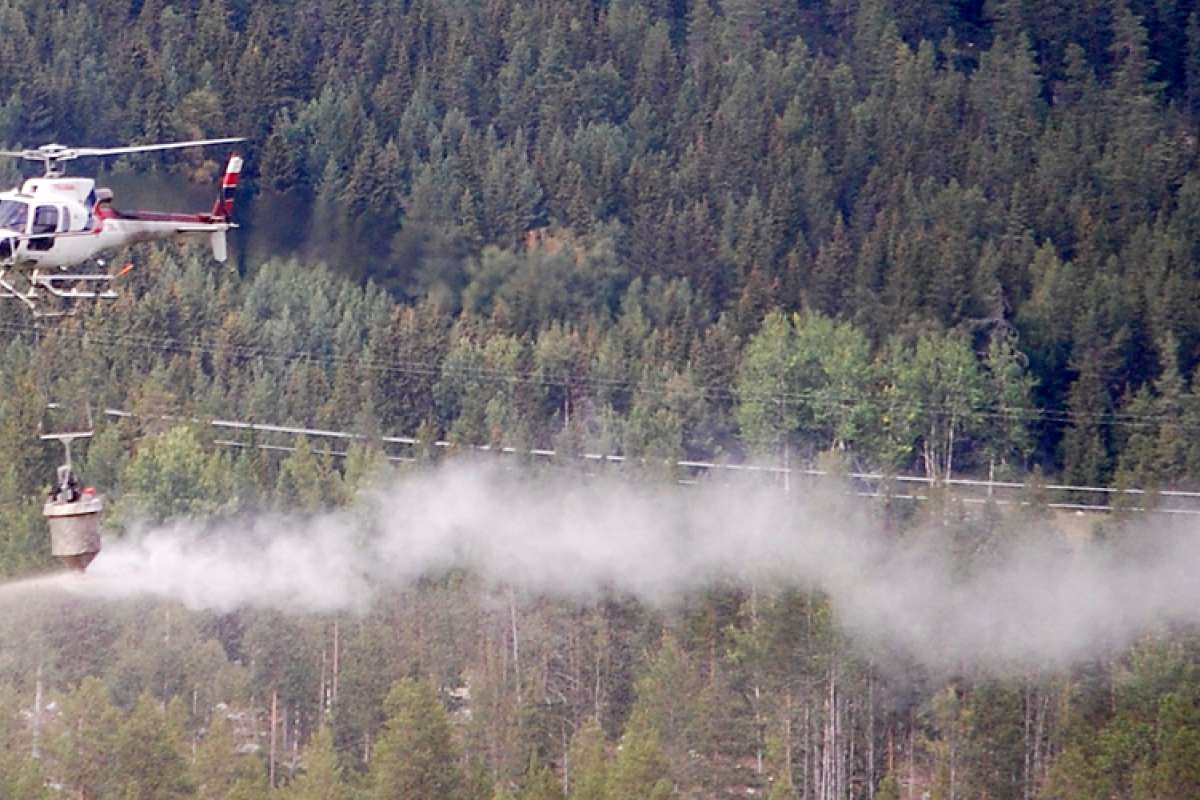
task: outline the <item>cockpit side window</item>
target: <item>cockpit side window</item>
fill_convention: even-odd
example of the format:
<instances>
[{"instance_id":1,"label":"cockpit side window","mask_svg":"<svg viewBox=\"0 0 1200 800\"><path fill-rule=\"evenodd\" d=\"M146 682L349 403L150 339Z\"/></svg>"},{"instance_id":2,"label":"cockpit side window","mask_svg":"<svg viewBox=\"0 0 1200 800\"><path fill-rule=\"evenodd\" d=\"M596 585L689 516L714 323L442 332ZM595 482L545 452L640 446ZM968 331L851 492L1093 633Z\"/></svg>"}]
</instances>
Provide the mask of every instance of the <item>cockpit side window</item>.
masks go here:
<instances>
[{"instance_id":1,"label":"cockpit side window","mask_svg":"<svg viewBox=\"0 0 1200 800\"><path fill-rule=\"evenodd\" d=\"M19 233L24 233L28 216L28 205L20 200L0 200L0 229L8 230Z\"/></svg>"},{"instance_id":2,"label":"cockpit side window","mask_svg":"<svg viewBox=\"0 0 1200 800\"><path fill-rule=\"evenodd\" d=\"M57 232L58 221L59 217L58 209L53 206L38 206L35 212L31 234L33 235L48 234Z\"/></svg>"}]
</instances>

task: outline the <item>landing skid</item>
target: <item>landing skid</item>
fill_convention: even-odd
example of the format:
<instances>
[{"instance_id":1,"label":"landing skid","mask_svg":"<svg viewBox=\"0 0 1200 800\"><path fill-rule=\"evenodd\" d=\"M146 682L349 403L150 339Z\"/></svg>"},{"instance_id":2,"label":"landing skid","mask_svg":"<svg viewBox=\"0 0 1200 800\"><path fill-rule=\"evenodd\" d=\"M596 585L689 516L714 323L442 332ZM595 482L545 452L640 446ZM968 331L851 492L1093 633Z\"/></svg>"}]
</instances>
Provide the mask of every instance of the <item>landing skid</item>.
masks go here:
<instances>
[{"instance_id":1,"label":"landing skid","mask_svg":"<svg viewBox=\"0 0 1200 800\"><path fill-rule=\"evenodd\" d=\"M119 296L110 287L100 291L78 288L94 284L98 288L102 286L109 287L115 278L111 275L77 274L52 274L44 275L35 270L30 278L31 290L39 287L45 289L56 297L67 299L115 299Z\"/></svg>"},{"instance_id":2,"label":"landing skid","mask_svg":"<svg viewBox=\"0 0 1200 800\"><path fill-rule=\"evenodd\" d=\"M32 285L26 292L21 292L9 281L5 278L6 270L0 270L0 298L14 298L22 302L33 311L36 316L37 311L36 304L36 291Z\"/></svg>"},{"instance_id":3,"label":"landing skid","mask_svg":"<svg viewBox=\"0 0 1200 800\"><path fill-rule=\"evenodd\" d=\"M35 317L58 317L72 315L79 309L78 301L118 299L118 294L110 287L117 276L105 274L71 273L45 273L35 270L21 281L26 287L22 287L7 277L8 270L0 269L0 299L9 298L16 299L28 307ZM45 301L54 298L52 302L59 307L52 309L45 308Z\"/></svg>"}]
</instances>

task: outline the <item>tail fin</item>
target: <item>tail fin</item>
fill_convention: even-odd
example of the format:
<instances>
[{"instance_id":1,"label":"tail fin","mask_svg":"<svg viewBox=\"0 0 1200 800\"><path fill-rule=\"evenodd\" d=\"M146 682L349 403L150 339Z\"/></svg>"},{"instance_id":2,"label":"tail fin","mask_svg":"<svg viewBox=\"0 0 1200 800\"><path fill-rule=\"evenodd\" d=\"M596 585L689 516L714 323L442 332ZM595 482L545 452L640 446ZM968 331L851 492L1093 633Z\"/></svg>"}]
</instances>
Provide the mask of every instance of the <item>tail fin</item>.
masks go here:
<instances>
[{"instance_id":1,"label":"tail fin","mask_svg":"<svg viewBox=\"0 0 1200 800\"><path fill-rule=\"evenodd\" d=\"M232 213L234 202L234 197L238 183L243 162L242 158L234 152L230 157L226 170L221 181L220 194L213 208L212 216L220 220L228 220Z\"/></svg>"}]
</instances>

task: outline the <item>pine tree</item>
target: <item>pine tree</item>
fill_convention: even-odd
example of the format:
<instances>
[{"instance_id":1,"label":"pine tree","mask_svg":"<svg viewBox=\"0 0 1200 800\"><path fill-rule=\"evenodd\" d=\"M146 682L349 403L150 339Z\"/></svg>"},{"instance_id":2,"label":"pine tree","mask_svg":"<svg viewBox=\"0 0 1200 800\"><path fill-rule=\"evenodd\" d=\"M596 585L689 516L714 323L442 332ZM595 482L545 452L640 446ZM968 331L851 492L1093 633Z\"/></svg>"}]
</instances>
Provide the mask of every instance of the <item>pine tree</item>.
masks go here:
<instances>
[{"instance_id":1,"label":"pine tree","mask_svg":"<svg viewBox=\"0 0 1200 800\"><path fill-rule=\"evenodd\" d=\"M176 732L172 731L157 702L147 693L141 696L131 714L120 727L114 746L114 761L122 788L122 796L128 800L166 800L191 797L195 790L188 774L187 764L177 748Z\"/></svg>"},{"instance_id":2,"label":"pine tree","mask_svg":"<svg viewBox=\"0 0 1200 800\"><path fill-rule=\"evenodd\" d=\"M71 694L64 698L62 712L63 729L48 747L53 770L64 785L79 793L98 795L122 783L125 776L116 762L120 716L110 701L108 689L98 677L88 676Z\"/></svg>"},{"instance_id":3,"label":"pine tree","mask_svg":"<svg viewBox=\"0 0 1200 800\"><path fill-rule=\"evenodd\" d=\"M889 773L880 781L880 784L875 794L876 800L901 800L901 793L899 781L893 774Z\"/></svg>"},{"instance_id":4,"label":"pine tree","mask_svg":"<svg viewBox=\"0 0 1200 800\"><path fill-rule=\"evenodd\" d=\"M607 800L664 800L674 795L673 787L668 776L668 762L661 748L658 734L643 715L634 715L621 739L619 750L608 776Z\"/></svg>"},{"instance_id":5,"label":"pine tree","mask_svg":"<svg viewBox=\"0 0 1200 800\"><path fill-rule=\"evenodd\" d=\"M1188 439L1184 425L1186 407L1189 399L1188 389L1178 366L1178 344L1174 335L1168 334L1163 338L1158 347L1162 369L1154 384L1156 399L1152 413L1159 421L1158 438L1154 460L1156 473L1169 482L1186 478Z\"/></svg>"},{"instance_id":6,"label":"pine tree","mask_svg":"<svg viewBox=\"0 0 1200 800\"><path fill-rule=\"evenodd\" d=\"M608 761L605 749L605 737L598 720L591 716L576 732L572 738L570 747L571 777L571 788L569 796L572 800L606 800L608 765Z\"/></svg>"},{"instance_id":7,"label":"pine tree","mask_svg":"<svg viewBox=\"0 0 1200 800\"><path fill-rule=\"evenodd\" d=\"M203 739L196 750L195 758L191 766L192 783L196 788L196 796L202 800L224 800L237 785L257 785L265 791L266 787L266 777L259 759L239 754L232 726L226 714L217 708L213 713Z\"/></svg>"},{"instance_id":8,"label":"pine tree","mask_svg":"<svg viewBox=\"0 0 1200 800\"><path fill-rule=\"evenodd\" d=\"M706 679L675 637L665 633L661 644L635 683L636 701L621 744L622 749L610 770L610 800L629 789L614 789L637 774L648 792L658 779L666 777L668 769L660 768L654 782L648 780L652 768L669 767L674 774L684 777L691 767L690 753L707 751L715 729L718 709L713 683ZM628 762L622 760L626 746L635 748ZM662 755L668 759L665 765L658 765L654 760Z\"/></svg>"},{"instance_id":9,"label":"pine tree","mask_svg":"<svg viewBox=\"0 0 1200 800\"><path fill-rule=\"evenodd\" d=\"M537 761L535 753L532 757L526 773L525 785L521 795L522 800L565 800L561 782L552 769L548 766L541 766Z\"/></svg>"},{"instance_id":10,"label":"pine tree","mask_svg":"<svg viewBox=\"0 0 1200 800\"><path fill-rule=\"evenodd\" d=\"M1185 64L1186 87L1186 96L1185 107L1192 117L1194 125L1196 120L1200 120L1200 12L1194 11L1188 18L1186 33L1187 45L1187 56Z\"/></svg>"},{"instance_id":11,"label":"pine tree","mask_svg":"<svg viewBox=\"0 0 1200 800\"><path fill-rule=\"evenodd\" d=\"M795 788L789 778L786 775L773 782L767 796L768 800L792 800L796 797Z\"/></svg>"},{"instance_id":12,"label":"pine tree","mask_svg":"<svg viewBox=\"0 0 1200 800\"><path fill-rule=\"evenodd\" d=\"M455 796L462 781L456 750L451 739L448 718L433 689L428 684L405 678L393 686L385 703L388 719L371 764L373 784L372 797L382 800L393 798L400 800L441 800Z\"/></svg>"},{"instance_id":13,"label":"pine tree","mask_svg":"<svg viewBox=\"0 0 1200 800\"><path fill-rule=\"evenodd\" d=\"M34 758L34 754L25 725L24 715L18 715L19 702L15 691L3 686L0 690L0 796L38 800L47 800L51 795L45 774L46 762L44 758ZM97 773L103 768L100 764L92 764ZM79 730L71 733L78 738ZM71 784L64 784L70 788L78 788Z\"/></svg>"},{"instance_id":14,"label":"pine tree","mask_svg":"<svg viewBox=\"0 0 1200 800\"><path fill-rule=\"evenodd\" d=\"M281 464L276 489L276 496L281 508L291 513L314 512L319 510L331 499L339 495L336 488L341 481L312 451L305 436L298 436L293 451Z\"/></svg>"},{"instance_id":15,"label":"pine tree","mask_svg":"<svg viewBox=\"0 0 1200 800\"><path fill-rule=\"evenodd\" d=\"M348 800L352 796L350 788L343 783L341 769L338 764L336 751L334 750L332 733L328 725L322 725L304 750L302 764L303 773L293 782L289 793L291 800Z\"/></svg>"},{"instance_id":16,"label":"pine tree","mask_svg":"<svg viewBox=\"0 0 1200 800\"><path fill-rule=\"evenodd\" d=\"M645 100L661 120L668 118L673 104L673 92L678 79L674 52L671 46L669 30L665 21L659 20L646 33L634 83L634 94L641 100Z\"/></svg>"},{"instance_id":17,"label":"pine tree","mask_svg":"<svg viewBox=\"0 0 1200 800\"><path fill-rule=\"evenodd\" d=\"M1065 470L1069 482L1087 486L1102 485L1108 473L1109 458L1104 417L1108 410L1108 394L1096 358L1092 357L1078 364L1079 376L1072 385L1068 397L1068 407L1072 422L1064 436L1062 448Z\"/></svg>"}]
</instances>

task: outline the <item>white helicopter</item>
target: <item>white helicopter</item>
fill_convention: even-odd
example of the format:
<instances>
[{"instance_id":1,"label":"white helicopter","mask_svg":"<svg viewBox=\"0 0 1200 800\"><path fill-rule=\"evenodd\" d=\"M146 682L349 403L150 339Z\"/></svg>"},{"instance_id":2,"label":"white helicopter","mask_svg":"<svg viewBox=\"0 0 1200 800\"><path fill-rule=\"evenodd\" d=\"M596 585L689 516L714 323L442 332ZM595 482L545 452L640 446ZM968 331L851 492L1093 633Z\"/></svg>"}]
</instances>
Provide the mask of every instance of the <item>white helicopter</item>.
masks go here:
<instances>
[{"instance_id":1,"label":"white helicopter","mask_svg":"<svg viewBox=\"0 0 1200 800\"><path fill-rule=\"evenodd\" d=\"M137 242L193 234L208 234L214 258L221 263L227 259L226 232L236 226L230 218L243 160L235 153L230 156L215 205L209 213L184 214L142 211L119 211L112 206L112 190L96 187L94 179L64 176L61 163L81 157L102 157L245 141L241 136L160 144L104 148L49 145L18 151L0 151L0 155L42 162L46 166L43 177L27 179L19 189L0 193L0 298L12 297L21 301L37 315L53 316L39 310L40 289L65 300L117 297L108 284L119 275L83 273L69 274L62 271L84 264L104 251ZM28 287L21 288L5 277L9 270L19 271Z\"/></svg>"}]
</instances>

